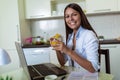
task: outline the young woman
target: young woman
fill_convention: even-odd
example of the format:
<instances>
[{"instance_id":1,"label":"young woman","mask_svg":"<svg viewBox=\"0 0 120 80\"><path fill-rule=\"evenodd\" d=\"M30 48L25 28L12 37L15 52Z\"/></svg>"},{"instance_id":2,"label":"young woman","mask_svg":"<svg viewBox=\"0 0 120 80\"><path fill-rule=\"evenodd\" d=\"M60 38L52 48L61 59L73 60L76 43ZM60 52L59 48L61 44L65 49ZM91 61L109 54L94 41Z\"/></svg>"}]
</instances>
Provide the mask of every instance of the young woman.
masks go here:
<instances>
[{"instance_id":1,"label":"young woman","mask_svg":"<svg viewBox=\"0 0 120 80\"><path fill-rule=\"evenodd\" d=\"M69 64L70 65L71 65L77 68L81 67L82 68L90 72L94 72L98 71L99 67L98 56L98 49L99 43L97 37L97 35L89 23L87 19L87 18L79 5L75 3L70 3L72 4L67 5L64 11L64 18L66 29L66 37L67 41L65 45L63 42L59 41L58 40L58 44L54 45L51 46L56 50L59 63L63 66L64 66L64 65L68 60Z\"/></svg>"}]
</instances>

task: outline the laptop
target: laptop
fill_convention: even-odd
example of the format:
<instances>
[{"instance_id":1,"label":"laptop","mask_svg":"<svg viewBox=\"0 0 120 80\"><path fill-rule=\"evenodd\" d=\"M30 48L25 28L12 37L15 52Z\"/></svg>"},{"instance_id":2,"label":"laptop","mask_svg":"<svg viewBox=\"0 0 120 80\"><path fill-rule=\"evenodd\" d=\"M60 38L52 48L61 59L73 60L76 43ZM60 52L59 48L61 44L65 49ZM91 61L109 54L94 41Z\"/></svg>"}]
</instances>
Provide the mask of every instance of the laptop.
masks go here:
<instances>
[{"instance_id":1,"label":"laptop","mask_svg":"<svg viewBox=\"0 0 120 80\"><path fill-rule=\"evenodd\" d=\"M19 42L15 42L16 47L20 61L21 66L25 72L27 76L29 79L30 80L44 80L44 78L45 76L54 74L58 76L64 75L67 74L67 71L51 63L45 63L41 64L31 65L28 66L25 58L21 44Z\"/></svg>"}]
</instances>

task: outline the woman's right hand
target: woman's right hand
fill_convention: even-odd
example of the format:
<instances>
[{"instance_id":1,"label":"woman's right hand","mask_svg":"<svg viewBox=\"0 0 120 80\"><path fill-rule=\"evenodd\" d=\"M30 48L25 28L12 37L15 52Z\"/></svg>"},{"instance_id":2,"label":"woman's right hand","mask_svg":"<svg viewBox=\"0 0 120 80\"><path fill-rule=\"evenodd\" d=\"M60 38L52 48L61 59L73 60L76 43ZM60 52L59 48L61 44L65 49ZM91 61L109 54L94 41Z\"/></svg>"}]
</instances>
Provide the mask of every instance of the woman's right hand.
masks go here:
<instances>
[{"instance_id":1,"label":"woman's right hand","mask_svg":"<svg viewBox=\"0 0 120 80\"><path fill-rule=\"evenodd\" d=\"M67 47L64 43L65 42L60 41L56 39L52 39L51 38L50 43L54 50L60 51L65 53L66 52L68 48Z\"/></svg>"}]
</instances>

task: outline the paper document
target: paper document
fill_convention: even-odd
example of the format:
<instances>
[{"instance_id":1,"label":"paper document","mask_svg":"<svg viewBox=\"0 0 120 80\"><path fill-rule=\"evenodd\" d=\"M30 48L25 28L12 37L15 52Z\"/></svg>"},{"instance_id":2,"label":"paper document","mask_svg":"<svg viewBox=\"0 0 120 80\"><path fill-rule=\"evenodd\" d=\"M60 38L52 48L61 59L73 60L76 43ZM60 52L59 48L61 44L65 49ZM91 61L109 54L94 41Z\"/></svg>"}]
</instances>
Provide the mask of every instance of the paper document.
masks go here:
<instances>
[{"instance_id":1,"label":"paper document","mask_svg":"<svg viewBox=\"0 0 120 80\"><path fill-rule=\"evenodd\" d=\"M94 73L86 72L78 72L74 71L70 73L67 79L68 80L98 80L98 72Z\"/></svg>"}]
</instances>

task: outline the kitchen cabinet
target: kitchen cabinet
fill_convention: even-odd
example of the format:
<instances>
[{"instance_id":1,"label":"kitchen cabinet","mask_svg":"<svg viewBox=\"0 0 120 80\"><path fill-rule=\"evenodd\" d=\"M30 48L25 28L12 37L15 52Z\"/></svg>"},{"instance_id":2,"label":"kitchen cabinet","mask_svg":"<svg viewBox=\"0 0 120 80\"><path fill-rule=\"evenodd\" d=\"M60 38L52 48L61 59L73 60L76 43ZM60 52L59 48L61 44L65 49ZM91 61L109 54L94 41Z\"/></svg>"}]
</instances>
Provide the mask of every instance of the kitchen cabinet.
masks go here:
<instances>
[{"instance_id":1,"label":"kitchen cabinet","mask_svg":"<svg viewBox=\"0 0 120 80\"><path fill-rule=\"evenodd\" d=\"M52 0L25 0L25 6L26 10L25 8L26 12L26 18L29 19L34 18L38 18L42 17L51 16L51 5L50 1Z\"/></svg>"},{"instance_id":2,"label":"kitchen cabinet","mask_svg":"<svg viewBox=\"0 0 120 80\"><path fill-rule=\"evenodd\" d=\"M9 65L3 66L0 67L0 73L12 70L18 68L19 68L19 60L15 45L15 41L21 41L22 43L22 39L26 37L27 37L28 33L29 34L28 30L29 30L25 24L27 24L24 21L26 20L22 17L24 17L23 13L25 12L20 12L18 11L22 11L24 10L19 8L22 6L23 8L23 0L1 0L0 3L0 48L2 48L6 50L10 56L12 62ZM25 31L25 34L23 32ZM24 34L24 35L22 35L20 34ZM22 23L24 22L24 24ZM23 14L20 14L21 13ZM21 30L22 29L24 30Z\"/></svg>"},{"instance_id":3,"label":"kitchen cabinet","mask_svg":"<svg viewBox=\"0 0 120 80\"><path fill-rule=\"evenodd\" d=\"M25 6L26 10L25 8L26 15L26 19L30 19L43 18L41 19L46 18L48 18L55 17L53 18L58 17L63 17L64 8L65 8L67 4L74 2L75 3L79 3L77 4L81 5L82 8L85 9L85 2L84 4L85 0L73 0L75 1L67 0L69 1L65 0L25 0Z\"/></svg>"},{"instance_id":4,"label":"kitchen cabinet","mask_svg":"<svg viewBox=\"0 0 120 80\"><path fill-rule=\"evenodd\" d=\"M118 5L117 0L86 0L86 7L87 13L97 13L104 12L117 11L117 3Z\"/></svg>"},{"instance_id":5,"label":"kitchen cabinet","mask_svg":"<svg viewBox=\"0 0 120 80\"><path fill-rule=\"evenodd\" d=\"M8 1L10 0L3 0L5 1L0 1L0 6L1 4L0 11L0 29L1 27L0 32L0 47L8 50L15 49L16 49L14 42L16 41L20 41L22 42L25 38L26 37L30 36L31 35L30 32L30 27L27 26L30 26L26 24L28 24L27 21L26 22L24 16L23 12L24 14L23 10L21 10L24 8L22 7L22 9L19 7L23 6L22 3L24 2L21 0L17 1L19 0L14 0ZM12 4L9 4L10 3Z\"/></svg>"},{"instance_id":6,"label":"kitchen cabinet","mask_svg":"<svg viewBox=\"0 0 120 80\"><path fill-rule=\"evenodd\" d=\"M63 18L64 12L64 8L70 3L74 3L72 2L79 4L83 10L86 14L87 15L91 14L92 13L104 13L108 12L107 15L110 12L114 13L118 13L120 10L120 0L73 0L75 1L69 0L25 0L25 9L26 19L44 19Z\"/></svg>"},{"instance_id":7,"label":"kitchen cabinet","mask_svg":"<svg viewBox=\"0 0 120 80\"><path fill-rule=\"evenodd\" d=\"M120 0L116 0L118 1L118 9L120 12Z\"/></svg>"},{"instance_id":8,"label":"kitchen cabinet","mask_svg":"<svg viewBox=\"0 0 120 80\"><path fill-rule=\"evenodd\" d=\"M43 63L49 63L50 61L50 51L49 47L47 48L23 48L23 49L27 63L27 65L33 65Z\"/></svg>"},{"instance_id":9,"label":"kitchen cabinet","mask_svg":"<svg viewBox=\"0 0 120 80\"><path fill-rule=\"evenodd\" d=\"M57 9L56 7L57 15L62 15L63 17L64 12L64 8L70 3L76 3L80 5L83 10L85 10L86 6L85 5L85 0L73 0L75 1L69 0L56 0L57 5L56 3L56 5Z\"/></svg>"},{"instance_id":10,"label":"kitchen cabinet","mask_svg":"<svg viewBox=\"0 0 120 80\"><path fill-rule=\"evenodd\" d=\"M8 65L2 66L0 66L0 73L9 71L15 69L19 67L19 61L17 53L16 55L16 50L15 46L14 41L20 41L20 30L19 21L18 8L18 4L17 0L1 0L0 3L0 48L2 48L6 50L10 56L12 62Z\"/></svg>"},{"instance_id":11,"label":"kitchen cabinet","mask_svg":"<svg viewBox=\"0 0 120 80\"><path fill-rule=\"evenodd\" d=\"M13 43L15 42L13 41L19 41L20 40L20 36L19 29L20 28L19 25L18 9L17 0L13 0L9 1L10 0L2 0L4 1L0 1L0 6L1 4L0 11L0 29L1 27L0 32L0 46L1 48L10 49L15 49L15 47ZM10 3L12 4L9 4Z\"/></svg>"},{"instance_id":12,"label":"kitchen cabinet","mask_svg":"<svg viewBox=\"0 0 120 80\"><path fill-rule=\"evenodd\" d=\"M119 75L120 77L119 66L120 68L119 60L120 52L119 54L120 50L119 52L120 48L120 44L104 44L100 46L102 47L100 48L105 49L109 49L110 61L110 66L111 74L113 74L114 78L114 80L120 80ZM104 57L102 57L102 62L101 63L103 63L103 64L101 64L101 71L105 71L104 66L106 65L102 65L105 63L104 62Z\"/></svg>"}]
</instances>

